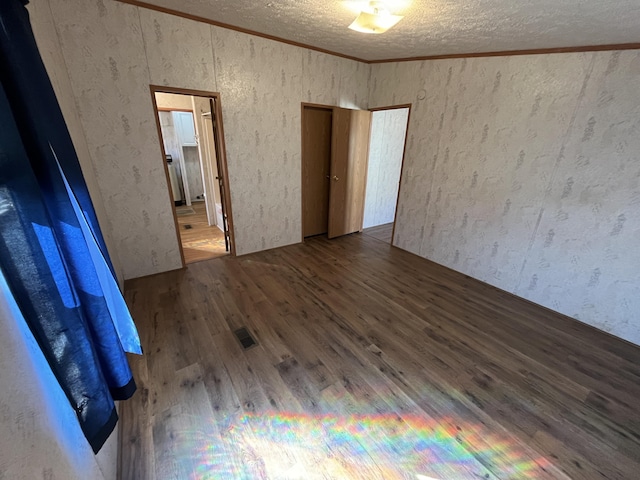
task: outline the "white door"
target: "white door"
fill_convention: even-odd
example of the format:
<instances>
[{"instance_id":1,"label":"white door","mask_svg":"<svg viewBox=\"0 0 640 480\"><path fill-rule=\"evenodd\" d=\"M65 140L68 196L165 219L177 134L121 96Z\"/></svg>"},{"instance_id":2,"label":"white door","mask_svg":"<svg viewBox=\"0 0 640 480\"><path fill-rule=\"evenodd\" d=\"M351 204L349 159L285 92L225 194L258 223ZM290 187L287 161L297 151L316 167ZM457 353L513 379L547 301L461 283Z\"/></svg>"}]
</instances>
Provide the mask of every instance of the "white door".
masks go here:
<instances>
[{"instance_id":1,"label":"white door","mask_svg":"<svg viewBox=\"0 0 640 480\"><path fill-rule=\"evenodd\" d=\"M213 137L213 127L210 114L209 116L203 116L203 121L204 129L202 146L205 154L202 158L206 160L205 177L205 187L208 219L209 225L216 225L223 231L223 221L218 217L216 204L220 204L220 196L218 186L218 175L216 160L215 143Z\"/></svg>"}]
</instances>

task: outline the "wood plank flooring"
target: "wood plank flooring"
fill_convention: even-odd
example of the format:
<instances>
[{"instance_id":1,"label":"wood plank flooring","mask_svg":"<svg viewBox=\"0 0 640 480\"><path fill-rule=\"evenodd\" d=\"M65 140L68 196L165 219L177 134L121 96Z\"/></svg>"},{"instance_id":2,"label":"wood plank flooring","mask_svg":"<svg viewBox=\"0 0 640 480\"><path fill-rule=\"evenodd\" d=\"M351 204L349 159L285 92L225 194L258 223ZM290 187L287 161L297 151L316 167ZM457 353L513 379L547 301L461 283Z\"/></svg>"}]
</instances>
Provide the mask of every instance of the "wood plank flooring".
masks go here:
<instances>
[{"instance_id":1,"label":"wood plank flooring","mask_svg":"<svg viewBox=\"0 0 640 480\"><path fill-rule=\"evenodd\" d=\"M224 233L216 226L209 226L207 218L205 202L193 202L191 207L195 213L188 215L177 215L181 242L183 249L186 264L188 264L220 257L228 254L225 248Z\"/></svg>"},{"instance_id":2,"label":"wood plank flooring","mask_svg":"<svg viewBox=\"0 0 640 480\"><path fill-rule=\"evenodd\" d=\"M362 233L373 237L388 244L392 244L392 238L394 222L390 223L364 229Z\"/></svg>"},{"instance_id":3,"label":"wood plank flooring","mask_svg":"<svg viewBox=\"0 0 640 480\"><path fill-rule=\"evenodd\" d=\"M356 234L330 241L319 236L301 244L236 258L226 257L190 265L188 269L126 282L126 296L141 333L145 356L130 358L139 389L133 399L121 403L121 479L441 479L635 479L640 477L640 348L398 249L365 234ZM232 332L245 325L259 344L245 351Z\"/></svg>"}]
</instances>

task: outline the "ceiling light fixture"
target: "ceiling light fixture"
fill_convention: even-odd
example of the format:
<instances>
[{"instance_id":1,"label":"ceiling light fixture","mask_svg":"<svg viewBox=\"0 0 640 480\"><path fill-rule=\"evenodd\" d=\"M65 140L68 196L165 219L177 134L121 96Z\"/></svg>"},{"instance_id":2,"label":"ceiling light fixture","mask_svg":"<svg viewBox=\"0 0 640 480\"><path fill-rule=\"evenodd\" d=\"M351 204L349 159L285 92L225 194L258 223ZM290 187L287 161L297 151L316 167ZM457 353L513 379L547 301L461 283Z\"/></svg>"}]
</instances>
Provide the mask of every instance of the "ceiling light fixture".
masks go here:
<instances>
[{"instance_id":1,"label":"ceiling light fixture","mask_svg":"<svg viewBox=\"0 0 640 480\"><path fill-rule=\"evenodd\" d=\"M405 16L392 15L382 2L378 1L371 1L367 9L363 10L355 20L348 28L363 33L380 34L385 32L397 24Z\"/></svg>"}]
</instances>

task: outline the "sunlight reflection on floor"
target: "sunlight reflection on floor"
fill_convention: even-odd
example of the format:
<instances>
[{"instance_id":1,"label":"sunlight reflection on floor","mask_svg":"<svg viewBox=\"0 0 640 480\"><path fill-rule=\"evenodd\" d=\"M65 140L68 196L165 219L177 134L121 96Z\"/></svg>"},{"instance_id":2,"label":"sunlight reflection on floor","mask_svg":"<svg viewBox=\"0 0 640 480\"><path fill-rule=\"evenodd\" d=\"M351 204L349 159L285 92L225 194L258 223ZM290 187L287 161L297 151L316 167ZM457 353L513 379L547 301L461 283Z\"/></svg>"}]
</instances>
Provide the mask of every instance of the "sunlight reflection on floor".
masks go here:
<instances>
[{"instance_id":1,"label":"sunlight reflection on floor","mask_svg":"<svg viewBox=\"0 0 640 480\"><path fill-rule=\"evenodd\" d=\"M438 422L419 416L375 415L348 416L291 414L271 412L263 415L243 415L230 420L222 431L214 422L186 436L182 458L196 466L193 476L193 480L227 479L400 479L427 480L494 478L497 471L500 478L539 478L538 473L550 464L544 459L531 457L519 447L492 435L485 435L480 427L455 423L452 419L443 419Z\"/></svg>"}]
</instances>

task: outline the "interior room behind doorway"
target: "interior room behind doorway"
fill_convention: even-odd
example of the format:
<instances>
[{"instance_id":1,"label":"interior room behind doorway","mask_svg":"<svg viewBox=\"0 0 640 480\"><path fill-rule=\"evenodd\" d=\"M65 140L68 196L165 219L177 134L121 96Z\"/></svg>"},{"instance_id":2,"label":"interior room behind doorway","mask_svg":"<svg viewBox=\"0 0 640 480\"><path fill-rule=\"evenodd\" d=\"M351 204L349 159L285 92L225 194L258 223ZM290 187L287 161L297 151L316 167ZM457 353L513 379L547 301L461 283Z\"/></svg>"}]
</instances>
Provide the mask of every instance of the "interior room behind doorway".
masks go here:
<instances>
[{"instance_id":1,"label":"interior room behind doorway","mask_svg":"<svg viewBox=\"0 0 640 480\"><path fill-rule=\"evenodd\" d=\"M189 95L160 92L156 92L155 95L172 198L175 206L178 229L186 264L218 257L229 253L225 242L223 213L220 190L217 186L218 172L210 103L208 98Z\"/></svg>"}]
</instances>

